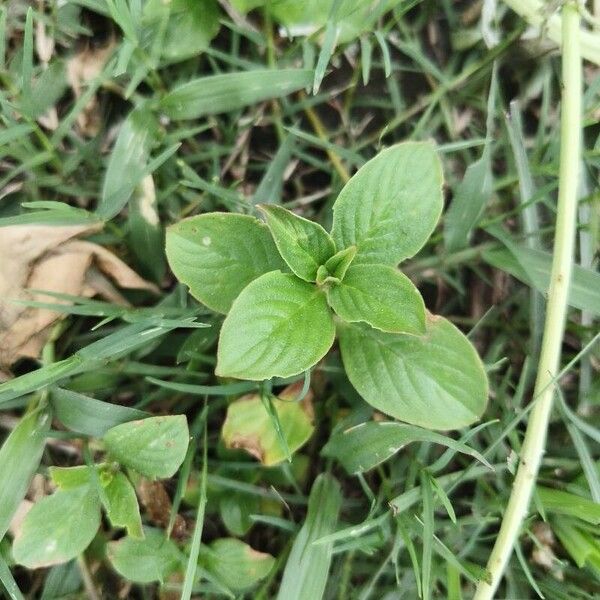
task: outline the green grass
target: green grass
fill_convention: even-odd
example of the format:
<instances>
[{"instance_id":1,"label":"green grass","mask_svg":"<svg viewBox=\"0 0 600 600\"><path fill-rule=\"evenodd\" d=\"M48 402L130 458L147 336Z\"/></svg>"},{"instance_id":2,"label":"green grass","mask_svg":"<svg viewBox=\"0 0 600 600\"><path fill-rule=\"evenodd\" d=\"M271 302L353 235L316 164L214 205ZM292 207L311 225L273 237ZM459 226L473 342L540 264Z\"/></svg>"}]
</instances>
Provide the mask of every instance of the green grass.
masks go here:
<instances>
[{"instance_id":1,"label":"green grass","mask_svg":"<svg viewBox=\"0 0 600 600\"><path fill-rule=\"evenodd\" d=\"M18 0L0 8L0 225L98 225L84 237L110 251L158 288L154 291L116 287L128 306L110 299L47 295L28 303L29 309L54 308L65 317L52 327L40 356L0 364L9 381L0 386L0 581L10 598L158 597L159 587L166 597L312 598L471 598L485 568L508 500L530 410L550 271L559 171L560 53L542 37L522 37L526 23L499 1L493 19L482 28L480 2L392 1L393 10L361 14L357 2L339 2L319 16L316 30L289 38L295 12L239 11L246 2L205 2L200 15L184 0L172 1L170 13L160 1L86 0L39 5ZM446 205L442 222L422 252L402 265L433 312L444 315L469 336L483 358L490 381L490 403L480 425L446 435L454 440L414 436L382 463L365 447L351 457L324 449L347 428L372 420L373 412L346 380L337 348L307 376L264 384L215 378L216 342L222 318L194 301L168 271L163 244L165 228L184 217L217 210L255 214L255 204L278 203L330 229L332 203L351 173L382 149L398 141L435 139L444 165ZM583 101L583 147L576 260L557 391L536 492L497 597L505 598L591 599L600 596L600 437L598 224L600 220L600 73L585 62ZM109 462L90 483L103 499L102 477L116 467L104 453L103 435L118 424L151 416L182 414L187 418L191 442L179 470L152 495L170 499L158 507L144 497L142 477L131 469L125 471L138 493L146 544L129 537L105 515L89 547L65 563L34 571L15 563L8 527L21 501L51 491L49 468ZM229 405L250 392L259 395L272 426L270 442L293 459L267 468L244 450L226 449L221 433ZM312 394L313 426L309 441L297 451L285 447L288 424L271 398L293 382L301 399ZM105 61L75 95L66 75L83 49L93 59L105 48ZM11 298L0 299L0 328L9 305ZM361 460L372 462L370 470L353 474ZM489 45L489 28L497 33L497 44ZM239 539L261 555L225 538Z\"/></svg>"}]
</instances>

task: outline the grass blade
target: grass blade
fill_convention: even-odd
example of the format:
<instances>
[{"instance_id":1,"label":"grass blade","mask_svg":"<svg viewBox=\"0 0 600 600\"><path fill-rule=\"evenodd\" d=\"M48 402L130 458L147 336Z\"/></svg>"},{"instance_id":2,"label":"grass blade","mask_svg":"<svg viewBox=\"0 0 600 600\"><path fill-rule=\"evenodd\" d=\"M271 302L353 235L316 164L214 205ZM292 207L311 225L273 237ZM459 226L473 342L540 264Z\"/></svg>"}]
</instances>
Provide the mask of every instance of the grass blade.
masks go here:
<instances>
[{"instance_id":1,"label":"grass blade","mask_svg":"<svg viewBox=\"0 0 600 600\"><path fill-rule=\"evenodd\" d=\"M194 119L202 116L237 110L264 100L281 97L310 85L313 75L312 70L298 69L260 70L222 74L196 79L175 88L162 99L161 107L171 119Z\"/></svg>"},{"instance_id":2,"label":"grass blade","mask_svg":"<svg viewBox=\"0 0 600 600\"><path fill-rule=\"evenodd\" d=\"M11 600L25 600L19 589L5 560L4 556L0 553L0 579L8 597Z\"/></svg>"},{"instance_id":3,"label":"grass blade","mask_svg":"<svg viewBox=\"0 0 600 600\"><path fill-rule=\"evenodd\" d=\"M551 254L544 251L530 249L512 242L507 236L495 228L487 228L487 231L502 241L508 249L500 249L484 250L482 256L487 263L508 273L525 283L534 287L542 293L546 293L550 282ZM572 307L588 311L593 314L600 315L600 274L575 264L573 268L569 294L569 303Z\"/></svg>"},{"instance_id":4,"label":"grass blade","mask_svg":"<svg viewBox=\"0 0 600 600\"><path fill-rule=\"evenodd\" d=\"M332 543L320 544L313 544L316 540L333 532L337 522L342 499L339 484L333 477L327 474L321 474L316 479L311 491L306 519L293 544L292 549L287 561L278 595L278 600L301 600L309 598L313 600L320 600L324 593L330 566L332 554Z\"/></svg>"},{"instance_id":5,"label":"grass blade","mask_svg":"<svg viewBox=\"0 0 600 600\"><path fill-rule=\"evenodd\" d=\"M138 108L131 112L122 125L110 157L104 180L101 199L95 213L101 218L107 220L113 218L122 210L145 175L146 166L157 129L154 115L144 108Z\"/></svg>"},{"instance_id":6,"label":"grass blade","mask_svg":"<svg viewBox=\"0 0 600 600\"><path fill-rule=\"evenodd\" d=\"M493 185L493 178L491 166L492 152L492 141L495 107L495 102L497 82L495 69L492 75L488 98L486 130L486 142L480 159L468 166L462 181L456 190L455 196L449 209L446 214L444 229L444 239L447 253L459 250L467 244L470 234L492 193Z\"/></svg>"},{"instance_id":7,"label":"grass blade","mask_svg":"<svg viewBox=\"0 0 600 600\"><path fill-rule=\"evenodd\" d=\"M200 485L200 491L197 510L196 519L185 575L183 587L181 595L181 600L188 600L191 598L193 586L198 566L198 557L200 550L201 542L207 498L207 468L208 463L207 450L207 434L206 417L207 409L205 405L204 412L204 423L202 467Z\"/></svg>"},{"instance_id":8,"label":"grass blade","mask_svg":"<svg viewBox=\"0 0 600 600\"><path fill-rule=\"evenodd\" d=\"M422 579L422 596L423 600L429 600L431 592L431 574L434 527L433 494L430 478L426 472L421 472L421 478L422 500L423 506L422 510L423 530Z\"/></svg>"},{"instance_id":9,"label":"grass blade","mask_svg":"<svg viewBox=\"0 0 600 600\"><path fill-rule=\"evenodd\" d=\"M16 511L26 494L32 478L38 467L45 445L46 439L45 435L50 427L51 419L47 411L37 410L24 416L7 438L0 450L0 540L4 537Z\"/></svg>"},{"instance_id":10,"label":"grass blade","mask_svg":"<svg viewBox=\"0 0 600 600\"><path fill-rule=\"evenodd\" d=\"M130 421L150 417L148 413L136 409L104 402L67 389L55 388L51 391L50 399L56 418L69 429L85 435L101 438L108 430L117 425Z\"/></svg>"}]
</instances>

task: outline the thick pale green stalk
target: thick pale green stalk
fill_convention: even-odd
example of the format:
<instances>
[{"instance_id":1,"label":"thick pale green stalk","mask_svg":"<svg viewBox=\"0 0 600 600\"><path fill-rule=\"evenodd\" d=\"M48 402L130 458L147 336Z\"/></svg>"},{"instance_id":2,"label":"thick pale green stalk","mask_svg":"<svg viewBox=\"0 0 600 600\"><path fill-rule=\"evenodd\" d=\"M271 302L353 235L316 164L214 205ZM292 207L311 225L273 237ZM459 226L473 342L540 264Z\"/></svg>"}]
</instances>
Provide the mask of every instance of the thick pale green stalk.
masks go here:
<instances>
[{"instance_id":1,"label":"thick pale green stalk","mask_svg":"<svg viewBox=\"0 0 600 600\"><path fill-rule=\"evenodd\" d=\"M555 241L544 333L533 400L535 404L531 414L521 452L520 462L507 508L487 567L491 575L490 583L480 582L474 600L490 600L499 584L526 515L544 450L554 392L555 378L559 370L561 349L566 317L569 284L571 275L577 219L577 192L581 137L581 56L579 42L579 12L575 2L566 2L562 10L562 75L563 85L559 187Z\"/></svg>"}]
</instances>

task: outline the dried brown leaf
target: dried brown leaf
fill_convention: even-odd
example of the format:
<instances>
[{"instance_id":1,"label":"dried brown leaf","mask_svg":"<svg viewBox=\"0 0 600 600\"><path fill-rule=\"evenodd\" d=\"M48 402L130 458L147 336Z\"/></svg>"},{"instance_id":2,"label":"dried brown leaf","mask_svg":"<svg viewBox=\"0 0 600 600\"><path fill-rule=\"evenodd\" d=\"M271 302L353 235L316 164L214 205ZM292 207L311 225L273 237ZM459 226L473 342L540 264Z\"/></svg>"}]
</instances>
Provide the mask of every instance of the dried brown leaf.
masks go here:
<instances>
[{"instance_id":1,"label":"dried brown leaf","mask_svg":"<svg viewBox=\"0 0 600 600\"><path fill-rule=\"evenodd\" d=\"M152 481L142 477L137 487L137 492L141 503L145 509L148 520L153 524L162 528L166 528L169 524L172 507L171 500L163 484L159 481ZM187 534L187 528L186 523L182 516L178 514L175 519L172 536L177 539L185 538Z\"/></svg>"},{"instance_id":2,"label":"dried brown leaf","mask_svg":"<svg viewBox=\"0 0 600 600\"><path fill-rule=\"evenodd\" d=\"M107 44L102 46L94 45L87 45L80 51L72 56L67 62L67 79L72 88L76 98L81 97L85 84L99 76L117 44L112 35ZM83 135L90 137L97 135L100 129L102 121L97 98L94 94L77 117L77 126Z\"/></svg>"},{"instance_id":3,"label":"dried brown leaf","mask_svg":"<svg viewBox=\"0 0 600 600\"><path fill-rule=\"evenodd\" d=\"M7 226L0 230L0 367L6 370L20 357L37 358L48 337L51 326L64 315L55 311L43 308L29 308L14 301L31 300L58 303L66 303L36 290L88 297L99 295L113 302L125 303L124 299L111 284L111 280L121 288L142 289L157 291L156 287L142 278L112 253L101 246L74 238L97 230L98 226L59 226Z\"/></svg>"}]
</instances>

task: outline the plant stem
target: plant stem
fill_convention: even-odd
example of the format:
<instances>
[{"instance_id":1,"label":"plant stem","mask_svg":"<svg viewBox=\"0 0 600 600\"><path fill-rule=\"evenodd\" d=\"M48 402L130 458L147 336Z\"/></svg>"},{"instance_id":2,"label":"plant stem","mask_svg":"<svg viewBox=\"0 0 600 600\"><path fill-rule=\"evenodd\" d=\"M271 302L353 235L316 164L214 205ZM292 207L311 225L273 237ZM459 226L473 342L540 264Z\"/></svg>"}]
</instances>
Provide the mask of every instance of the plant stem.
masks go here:
<instances>
[{"instance_id":1,"label":"plant stem","mask_svg":"<svg viewBox=\"0 0 600 600\"><path fill-rule=\"evenodd\" d=\"M571 275L577 219L577 193L581 138L581 57L579 41L579 28L580 18L576 2L570 1L565 3L562 10L562 81L563 85L559 185L555 241L544 333L533 400L535 404L532 411L521 452L521 458L511 494L498 536L487 565L491 577L490 582L480 582L473 600L490 600L499 584L526 515L544 450L554 391L555 379L558 372L566 317L569 285Z\"/></svg>"}]
</instances>

